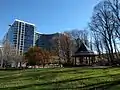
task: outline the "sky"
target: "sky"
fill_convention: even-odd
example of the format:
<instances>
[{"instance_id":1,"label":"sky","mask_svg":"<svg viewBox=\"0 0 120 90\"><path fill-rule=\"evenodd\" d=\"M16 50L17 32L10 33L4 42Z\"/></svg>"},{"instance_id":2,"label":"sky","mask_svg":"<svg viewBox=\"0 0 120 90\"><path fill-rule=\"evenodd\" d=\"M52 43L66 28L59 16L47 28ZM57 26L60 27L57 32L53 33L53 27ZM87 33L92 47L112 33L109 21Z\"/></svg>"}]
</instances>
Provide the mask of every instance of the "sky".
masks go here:
<instances>
[{"instance_id":1,"label":"sky","mask_svg":"<svg viewBox=\"0 0 120 90\"><path fill-rule=\"evenodd\" d=\"M88 23L90 20L91 15L92 17L93 7L101 0L0 0L0 39L2 39L4 35L7 31L9 27L8 25L12 24L14 20L14 19L18 19L31 23L35 24L38 32L47 34L51 33L60 32L66 31L74 29L79 29L81 30L87 28Z\"/></svg>"}]
</instances>

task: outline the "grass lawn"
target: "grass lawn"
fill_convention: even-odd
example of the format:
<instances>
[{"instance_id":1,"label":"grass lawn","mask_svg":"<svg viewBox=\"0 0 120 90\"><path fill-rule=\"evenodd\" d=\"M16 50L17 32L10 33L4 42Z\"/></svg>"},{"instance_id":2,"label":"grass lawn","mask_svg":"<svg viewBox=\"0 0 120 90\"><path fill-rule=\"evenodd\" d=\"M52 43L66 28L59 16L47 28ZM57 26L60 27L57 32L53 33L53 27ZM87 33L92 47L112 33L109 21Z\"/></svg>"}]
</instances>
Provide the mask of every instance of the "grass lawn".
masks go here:
<instances>
[{"instance_id":1,"label":"grass lawn","mask_svg":"<svg viewBox=\"0 0 120 90\"><path fill-rule=\"evenodd\" d=\"M31 69L12 71L0 71L0 90L60 90L58 89L67 90L120 90L120 68L109 68L105 69L81 68L56 68L54 69Z\"/></svg>"}]
</instances>

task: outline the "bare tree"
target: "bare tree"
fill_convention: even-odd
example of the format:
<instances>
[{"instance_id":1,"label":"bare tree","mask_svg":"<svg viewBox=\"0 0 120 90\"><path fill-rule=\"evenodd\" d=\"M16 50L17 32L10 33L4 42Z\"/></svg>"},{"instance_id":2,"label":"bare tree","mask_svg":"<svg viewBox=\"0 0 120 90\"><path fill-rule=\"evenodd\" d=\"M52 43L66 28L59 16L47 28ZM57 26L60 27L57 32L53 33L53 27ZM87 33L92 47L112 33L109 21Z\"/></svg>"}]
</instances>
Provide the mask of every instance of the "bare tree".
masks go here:
<instances>
[{"instance_id":1,"label":"bare tree","mask_svg":"<svg viewBox=\"0 0 120 90\"><path fill-rule=\"evenodd\" d=\"M120 40L120 1L118 0L107 0L109 4L111 11L114 15L115 17L114 22L115 20L115 26L116 30L115 28L116 34L116 35Z\"/></svg>"},{"instance_id":2,"label":"bare tree","mask_svg":"<svg viewBox=\"0 0 120 90\"><path fill-rule=\"evenodd\" d=\"M3 67L3 48L1 46L0 51L0 65L1 63L0 67Z\"/></svg>"},{"instance_id":3,"label":"bare tree","mask_svg":"<svg viewBox=\"0 0 120 90\"><path fill-rule=\"evenodd\" d=\"M94 36L90 35L90 39L89 44L90 50L94 51L93 50L93 47L94 49L93 44L93 37Z\"/></svg>"},{"instance_id":4,"label":"bare tree","mask_svg":"<svg viewBox=\"0 0 120 90\"><path fill-rule=\"evenodd\" d=\"M19 53L14 46L13 47L7 39L4 43L2 49L3 47L2 55L3 65L0 65L4 67L11 66L13 65L13 67L18 67L18 62L19 64L22 60L22 55L19 54Z\"/></svg>"},{"instance_id":5,"label":"bare tree","mask_svg":"<svg viewBox=\"0 0 120 90\"><path fill-rule=\"evenodd\" d=\"M117 39L117 37L120 41L120 0L107 0L109 4L111 11L113 14L115 18L114 17L115 26L114 24L115 29L114 30L115 32L113 36L114 39L113 38L113 43L116 55L117 59L118 58L118 54L117 54L119 51L117 47L117 42L114 40Z\"/></svg>"},{"instance_id":6,"label":"bare tree","mask_svg":"<svg viewBox=\"0 0 120 90\"><path fill-rule=\"evenodd\" d=\"M65 34L61 35L59 39L60 41L60 49L62 53L61 53L65 62L65 63L70 64L71 62L71 56L72 50L71 52L72 45L72 41L69 36L68 34Z\"/></svg>"},{"instance_id":7,"label":"bare tree","mask_svg":"<svg viewBox=\"0 0 120 90\"><path fill-rule=\"evenodd\" d=\"M66 64L71 64L72 48L72 45L73 43L71 39L70 38L69 34L67 33L62 33L64 34L59 34L59 36L55 38L54 37L56 47L56 51L60 59L60 61L58 62Z\"/></svg>"},{"instance_id":8,"label":"bare tree","mask_svg":"<svg viewBox=\"0 0 120 90\"><path fill-rule=\"evenodd\" d=\"M109 58L111 63L113 63L114 57L114 47L113 43L114 35L114 30L116 29L115 26L115 21L114 21L116 17L114 17L113 13L111 11L109 4L109 2L105 0L105 1L100 2L99 4L95 6L94 11L91 22L89 25L91 30L94 32L98 33L101 38L102 41L107 52L108 54L109 52Z\"/></svg>"},{"instance_id":9,"label":"bare tree","mask_svg":"<svg viewBox=\"0 0 120 90\"><path fill-rule=\"evenodd\" d=\"M101 43L99 35L100 34L94 33L94 45L96 49L97 53L98 51L99 57L100 58L101 58L100 56L101 54L101 52L100 41Z\"/></svg>"},{"instance_id":10,"label":"bare tree","mask_svg":"<svg viewBox=\"0 0 120 90\"><path fill-rule=\"evenodd\" d=\"M75 43L75 47L73 48L78 49L80 47L81 43L82 42L83 42L88 46L89 46L88 39L88 32L85 30L79 30L75 29L73 30L64 32L68 34L73 41L75 41L74 45Z\"/></svg>"},{"instance_id":11,"label":"bare tree","mask_svg":"<svg viewBox=\"0 0 120 90\"><path fill-rule=\"evenodd\" d=\"M62 54L61 49L60 42L60 38L62 34L58 33L58 36L52 38L52 41L54 45L54 50L52 50L51 54L52 52L53 56L57 56L59 60L58 59L58 63L59 65L62 61L62 57L61 52Z\"/></svg>"}]
</instances>

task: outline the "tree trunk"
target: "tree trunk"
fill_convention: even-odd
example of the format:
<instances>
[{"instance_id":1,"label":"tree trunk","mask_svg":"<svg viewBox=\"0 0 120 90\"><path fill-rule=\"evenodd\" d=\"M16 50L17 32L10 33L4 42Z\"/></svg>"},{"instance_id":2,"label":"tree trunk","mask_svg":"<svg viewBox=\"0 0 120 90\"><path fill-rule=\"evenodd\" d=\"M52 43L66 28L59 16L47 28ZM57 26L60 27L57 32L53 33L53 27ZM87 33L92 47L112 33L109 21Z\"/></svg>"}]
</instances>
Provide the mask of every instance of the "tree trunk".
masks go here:
<instances>
[{"instance_id":1,"label":"tree trunk","mask_svg":"<svg viewBox=\"0 0 120 90\"><path fill-rule=\"evenodd\" d=\"M1 67L3 67L3 59L1 59Z\"/></svg>"}]
</instances>

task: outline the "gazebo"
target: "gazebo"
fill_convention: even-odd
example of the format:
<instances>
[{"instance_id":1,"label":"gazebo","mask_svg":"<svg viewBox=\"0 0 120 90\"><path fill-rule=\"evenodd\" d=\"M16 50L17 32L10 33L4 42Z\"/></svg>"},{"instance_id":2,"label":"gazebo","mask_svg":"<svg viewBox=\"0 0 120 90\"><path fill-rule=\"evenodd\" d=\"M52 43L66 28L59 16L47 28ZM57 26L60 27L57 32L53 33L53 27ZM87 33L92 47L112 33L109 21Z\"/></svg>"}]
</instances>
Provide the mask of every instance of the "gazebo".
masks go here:
<instances>
[{"instance_id":1,"label":"gazebo","mask_svg":"<svg viewBox=\"0 0 120 90\"><path fill-rule=\"evenodd\" d=\"M95 56L96 56L94 52L88 49L88 47L83 43L82 42L80 46L77 50L72 56L74 59L73 60L73 64L76 65L92 65L95 61Z\"/></svg>"}]
</instances>

